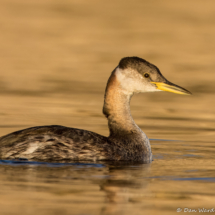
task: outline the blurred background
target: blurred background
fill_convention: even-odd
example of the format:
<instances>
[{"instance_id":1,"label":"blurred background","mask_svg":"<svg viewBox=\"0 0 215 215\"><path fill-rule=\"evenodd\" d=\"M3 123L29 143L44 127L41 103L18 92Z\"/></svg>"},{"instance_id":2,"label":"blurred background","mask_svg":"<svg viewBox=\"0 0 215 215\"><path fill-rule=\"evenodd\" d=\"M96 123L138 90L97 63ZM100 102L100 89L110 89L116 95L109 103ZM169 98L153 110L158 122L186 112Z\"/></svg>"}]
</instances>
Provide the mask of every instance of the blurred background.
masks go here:
<instances>
[{"instance_id":1,"label":"blurred background","mask_svg":"<svg viewBox=\"0 0 215 215\"><path fill-rule=\"evenodd\" d=\"M99 1L69 0L62 1L58 0L34 0L28 1L2 0L0 10L0 63L1 67L0 78L0 135L29 126L49 124L58 124L92 130L108 136L107 123L102 114L103 96L107 80L111 72L117 65L120 59L126 56L138 56L156 65L167 79L193 92L193 97L170 94L165 92L141 95L135 96L131 103L133 116L141 126L150 125L144 128L151 138L158 138L156 134L150 134L150 128L161 122L140 119L151 116L174 117L174 111L177 117L211 118L215 119L215 105L213 95L215 91L214 83L215 77L215 63L214 59L215 47L215 3L211 0L206 2L201 0L173 2L169 0L159 1L146 1L138 0L125 2L120 0L104 2Z\"/></svg>"},{"instance_id":2,"label":"blurred background","mask_svg":"<svg viewBox=\"0 0 215 215\"><path fill-rule=\"evenodd\" d=\"M177 1L165 0L161 1L153 0L149 1L143 0L124 1L120 0L110 1L62 0L1 0L0 15L0 135L33 126L56 124L90 130L105 135L109 134L106 120L102 113L103 99L107 80L121 58L128 56L138 56L156 65L168 80L192 92L193 96L185 96L164 92L140 94L134 96L131 102L131 111L136 122L149 138L154 139L180 140L187 141L200 141L199 146L211 145L207 154L199 154L211 157L210 164L214 162L214 157L215 115L215 102L214 98L215 88L215 1L211 0L185 0ZM170 152L174 154L176 145L167 144L157 146L152 144L153 154ZM165 211L172 203L169 198L163 207L162 202L160 208ZM12 196L16 199L11 192L4 200L4 205L8 205ZM174 169L180 162L169 164ZM209 197L205 198L205 205L212 197L209 193ZM154 161L154 170L161 169ZM159 194L157 198L168 198ZM21 209L24 202L16 207ZM170 212L178 207L178 202ZM128 214L134 209L132 204ZM188 162L184 166L194 165ZM184 185L177 188L182 191ZM169 171L159 174L167 175ZM208 192L212 190L208 184ZM200 197L198 202L204 202ZM190 144L190 151L194 146ZM166 187L165 183L159 187ZM179 195L179 200L184 197ZM11 172L11 178L15 176ZM173 183L172 188L177 187ZM148 208L152 207L150 202Z\"/></svg>"},{"instance_id":3,"label":"blurred background","mask_svg":"<svg viewBox=\"0 0 215 215\"><path fill-rule=\"evenodd\" d=\"M122 57L129 56L139 56L158 66L165 77L169 80L190 90L194 95L193 97L184 97L167 93L148 94L136 96L132 102L134 118L158 114L162 114L169 109L173 111L180 111L183 116L189 112L189 116L195 113L194 117L201 117L206 115L214 118L214 103L211 96L214 92L215 66L214 58L215 46L214 36L215 32L215 3L211 0L205 2L201 0L187 2L157 1L111 1L107 2L95 1L71 0L59 1L41 0L21 1L8 0L1 1L0 16L0 61L1 69L0 76L1 116L1 135L18 128L46 124L62 124L68 126L77 126L87 129L89 125L92 130L108 135L105 119L102 115L103 96L107 80L111 72L115 68ZM203 113L196 113L201 110L206 109Z\"/></svg>"}]
</instances>

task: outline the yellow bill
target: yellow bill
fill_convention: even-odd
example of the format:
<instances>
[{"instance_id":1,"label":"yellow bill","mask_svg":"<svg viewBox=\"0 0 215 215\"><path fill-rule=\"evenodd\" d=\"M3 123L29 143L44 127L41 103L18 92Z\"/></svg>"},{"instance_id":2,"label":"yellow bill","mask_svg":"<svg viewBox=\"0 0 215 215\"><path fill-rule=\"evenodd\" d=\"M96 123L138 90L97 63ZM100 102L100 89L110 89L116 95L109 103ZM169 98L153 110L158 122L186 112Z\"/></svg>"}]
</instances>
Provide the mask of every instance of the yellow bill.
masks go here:
<instances>
[{"instance_id":1,"label":"yellow bill","mask_svg":"<svg viewBox=\"0 0 215 215\"><path fill-rule=\"evenodd\" d=\"M191 93L187 90L170 82L165 83L161 82L150 82L156 85L157 89L164 91L172 92L173 93L187 95L191 95Z\"/></svg>"}]
</instances>

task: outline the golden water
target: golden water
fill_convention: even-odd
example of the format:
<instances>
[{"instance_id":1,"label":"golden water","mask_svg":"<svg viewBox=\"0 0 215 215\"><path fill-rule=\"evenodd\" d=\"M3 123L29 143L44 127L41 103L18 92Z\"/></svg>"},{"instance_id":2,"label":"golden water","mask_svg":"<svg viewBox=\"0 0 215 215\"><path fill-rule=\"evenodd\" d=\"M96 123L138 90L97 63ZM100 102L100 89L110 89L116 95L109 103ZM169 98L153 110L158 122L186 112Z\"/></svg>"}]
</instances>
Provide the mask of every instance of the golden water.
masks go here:
<instances>
[{"instance_id":1,"label":"golden water","mask_svg":"<svg viewBox=\"0 0 215 215\"><path fill-rule=\"evenodd\" d=\"M211 209L215 206L215 106L214 96L215 66L214 60L215 46L215 2L211 0L179 1L146 1L138 0L126 2L121 0L107 2L96 0L91 1L79 0L64 1L38 0L24 1L2 0L0 10L0 63L1 67L0 78L0 136L10 132L32 126L57 124L89 130L108 136L107 122L102 114L103 96L107 79L122 57L129 56L139 56L157 65L168 80L191 91L193 96L183 96L164 92L135 95L131 102L131 111L136 122L151 140L152 150L154 158L152 163L147 165L119 163L80 164L74 163L69 165L40 163L19 163L8 161L0 161L0 214L38 214L42 215L57 214L142 214L177 214L177 208L181 208L181 214L187 208L197 210L202 208Z\"/></svg>"}]
</instances>

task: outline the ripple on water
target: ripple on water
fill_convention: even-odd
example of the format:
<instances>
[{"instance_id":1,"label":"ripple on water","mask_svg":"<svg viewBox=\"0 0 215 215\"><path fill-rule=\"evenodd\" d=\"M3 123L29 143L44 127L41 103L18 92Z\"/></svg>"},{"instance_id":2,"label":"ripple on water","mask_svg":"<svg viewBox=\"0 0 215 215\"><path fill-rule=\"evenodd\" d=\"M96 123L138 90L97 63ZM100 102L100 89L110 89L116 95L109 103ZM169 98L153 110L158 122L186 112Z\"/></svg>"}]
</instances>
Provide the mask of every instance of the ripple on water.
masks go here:
<instances>
[{"instance_id":1,"label":"ripple on water","mask_svg":"<svg viewBox=\"0 0 215 215\"><path fill-rule=\"evenodd\" d=\"M40 166L57 167L70 166L85 167L94 167L101 168L105 166L103 164L87 163L57 163L43 162L31 161L15 160L0 160L0 165L10 165L14 166L25 165L31 165Z\"/></svg>"}]
</instances>

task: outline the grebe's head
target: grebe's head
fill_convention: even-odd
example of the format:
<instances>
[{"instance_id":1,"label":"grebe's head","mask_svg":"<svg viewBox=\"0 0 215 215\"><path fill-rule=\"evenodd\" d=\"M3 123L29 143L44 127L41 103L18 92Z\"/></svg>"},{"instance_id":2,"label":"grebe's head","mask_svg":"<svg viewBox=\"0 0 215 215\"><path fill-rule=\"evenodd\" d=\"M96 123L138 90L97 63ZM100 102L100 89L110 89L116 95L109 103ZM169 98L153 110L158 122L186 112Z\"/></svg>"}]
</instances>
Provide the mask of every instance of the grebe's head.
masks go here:
<instances>
[{"instance_id":1,"label":"grebe's head","mask_svg":"<svg viewBox=\"0 0 215 215\"><path fill-rule=\"evenodd\" d=\"M163 76L157 67L143 59L136 57L126 57L122 59L121 60L117 68L116 68L114 73L115 73L117 80L120 84L122 89L126 91L130 94L144 92L150 92L161 91L161 90L170 92L180 94L190 95L191 93L185 89L170 82L166 79Z\"/></svg>"}]
</instances>

